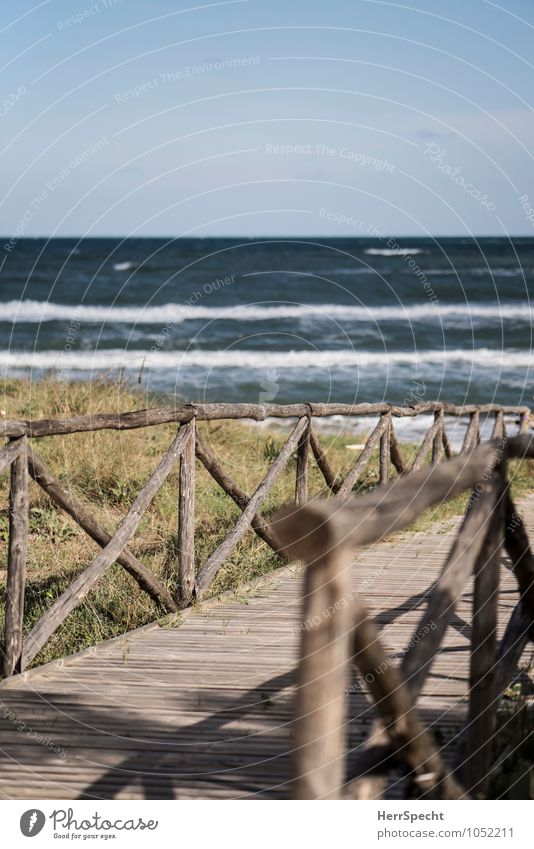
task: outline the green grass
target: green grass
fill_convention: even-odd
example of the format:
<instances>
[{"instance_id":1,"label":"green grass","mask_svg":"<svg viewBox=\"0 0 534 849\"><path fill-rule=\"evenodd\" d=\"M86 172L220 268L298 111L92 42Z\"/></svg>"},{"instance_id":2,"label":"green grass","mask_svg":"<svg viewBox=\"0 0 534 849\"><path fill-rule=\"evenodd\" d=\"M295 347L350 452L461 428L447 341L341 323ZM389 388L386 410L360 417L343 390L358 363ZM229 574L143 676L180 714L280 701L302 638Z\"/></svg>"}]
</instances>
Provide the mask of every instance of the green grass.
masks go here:
<instances>
[{"instance_id":1,"label":"green grass","mask_svg":"<svg viewBox=\"0 0 534 849\"><path fill-rule=\"evenodd\" d=\"M110 431L43 438L33 442L54 475L86 506L109 532L113 532L177 433L174 424L122 432ZM26 633L100 549L68 516L54 506L42 490L30 482L30 526L25 624ZM114 565L51 638L35 660L35 665L73 652L152 621L164 613L119 566ZM108 380L64 384L51 376L38 382L12 380L5 382L2 404L8 418L56 418L91 413L125 411L153 405L154 401L124 382ZM230 475L248 494L252 493L285 440L287 433L234 422L199 423L199 431ZM168 478L145 515L129 547L174 593L176 589L176 550L178 475L177 468ZM195 561L198 569L235 522L241 512L197 462ZM233 589L280 566L280 559L250 530L240 541L220 571L212 587L213 594ZM364 430L356 436L319 436L332 467L343 476L358 456L346 446L365 439ZM0 479L0 629L3 634L7 548L8 474ZM262 513L268 518L277 507L294 496L295 460L293 456L263 505ZM429 510L413 527L419 530L464 510L467 494ZM516 498L532 489L530 464L522 462L511 467L512 487ZM354 491L367 491L378 484L376 453ZM310 467L310 495L326 494L325 483L314 463ZM401 449L407 458L416 448L404 444Z\"/></svg>"}]
</instances>

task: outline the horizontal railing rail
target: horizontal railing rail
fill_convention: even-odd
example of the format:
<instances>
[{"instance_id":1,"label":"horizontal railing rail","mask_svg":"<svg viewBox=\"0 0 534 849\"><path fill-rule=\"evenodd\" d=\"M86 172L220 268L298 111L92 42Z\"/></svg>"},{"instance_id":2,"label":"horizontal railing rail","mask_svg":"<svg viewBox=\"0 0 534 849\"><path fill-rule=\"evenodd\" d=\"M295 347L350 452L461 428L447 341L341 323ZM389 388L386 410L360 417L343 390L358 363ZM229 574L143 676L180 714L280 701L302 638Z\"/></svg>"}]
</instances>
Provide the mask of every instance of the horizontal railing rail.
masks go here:
<instances>
[{"instance_id":1,"label":"horizontal railing rail","mask_svg":"<svg viewBox=\"0 0 534 849\"><path fill-rule=\"evenodd\" d=\"M396 417L412 417L426 413L442 413L455 417L477 414L490 414L519 415L527 421L531 409L527 406L504 406L495 404L475 405L456 405L432 401L413 405L398 406L385 403L336 404L330 403L267 404L266 405L238 403L186 404L180 406L157 408L121 413L97 414L59 419L21 420L6 420L0 423L0 436L11 438L25 435L31 438L108 429L125 430L171 423L186 424L192 420L201 421L210 421L222 419L249 419L255 421L263 421L269 418L297 418L305 416L316 418L335 416L357 417L390 414Z\"/></svg>"},{"instance_id":2,"label":"horizontal railing rail","mask_svg":"<svg viewBox=\"0 0 534 849\"><path fill-rule=\"evenodd\" d=\"M0 451L0 472L10 471L10 487L4 673L5 677L21 671L33 662L52 634L81 602L115 561L122 566L151 598L169 612L176 612L206 595L227 559L250 528L284 560L277 532L261 512L277 481L295 455L295 504L303 506L309 501L309 465L315 461L328 490L338 501L349 498L375 455L378 459L379 483L386 484L393 474L416 474L429 457L432 466L453 455L446 429L446 417L470 417L460 453L471 453L479 443L481 416L494 416L492 437L506 437L507 417L512 416L520 434L529 429L530 410L523 406L475 405L454 406L435 401L409 407L384 404L294 404L288 405L202 404L53 420L3 421L0 427L8 441ZM34 439L109 429L122 430L168 424L178 424L178 431L165 456L146 483L114 533L108 533L87 508L54 475L36 448ZM54 504L66 512L102 549L26 634L24 620L30 477L41 487ZM253 494L247 493L234 481L202 437L197 423L216 420L249 419L260 421L272 418L289 419L290 432ZM172 591L127 547L144 514L167 477L178 463L179 473L176 583ZM202 565L195 562L195 485L197 465L201 464L216 483L239 508L242 514ZM315 419L338 415L379 418L350 470L342 475L333 468L314 426ZM395 418L429 414L433 420L412 460L408 460L400 448L394 425Z\"/></svg>"},{"instance_id":3,"label":"horizontal railing rail","mask_svg":"<svg viewBox=\"0 0 534 849\"><path fill-rule=\"evenodd\" d=\"M428 798L457 798L485 794L492 769L492 747L499 697L512 677L529 638L534 640L534 559L524 526L511 497L507 474L508 459L534 458L534 436L509 437L502 434L472 451L398 479L369 494L347 500L317 500L305 505L289 505L276 514L273 526L286 556L306 563L294 730L294 791L296 798L377 798L384 792L392 762L402 765L411 784L410 794ZM466 514L399 667L388 660L378 628L360 597L351 593L350 572L354 549L380 540L387 534L407 526L426 509L471 488ZM458 767L454 773L447 769L433 738L418 716L416 703L455 612L456 604L472 575L474 579L470 657L469 702ZM351 774L347 775L345 750L347 673L349 660L358 668L374 702L378 718ZM520 597L501 642L497 643L497 606L501 549L505 548L517 579Z\"/></svg>"}]
</instances>

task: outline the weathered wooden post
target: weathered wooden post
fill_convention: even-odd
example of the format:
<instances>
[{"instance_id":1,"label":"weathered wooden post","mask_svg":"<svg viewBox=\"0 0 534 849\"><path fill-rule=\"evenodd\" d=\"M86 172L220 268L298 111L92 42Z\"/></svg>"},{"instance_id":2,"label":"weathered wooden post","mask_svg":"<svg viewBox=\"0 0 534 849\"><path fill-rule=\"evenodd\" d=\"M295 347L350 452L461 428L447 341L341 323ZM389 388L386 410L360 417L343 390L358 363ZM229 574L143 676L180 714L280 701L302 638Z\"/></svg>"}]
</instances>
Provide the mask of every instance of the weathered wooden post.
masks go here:
<instances>
[{"instance_id":1,"label":"weathered wooden post","mask_svg":"<svg viewBox=\"0 0 534 849\"><path fill-rule=\"evenodd\" d=\"M438 463L440 459L443 446L444 420L444 414L442 409L434 413L434 419L437 425L436 431L432 441L432 455L431 462L433 466Z\"/></svg>"},{"instance_id":2,"label":"weathered wooden post","mask_svg":"<svg viewBox=\"0 0 534 849\"><path fill-rule=\"evenodd\" d=\"M316 548L310 538L309 557L306 568L303 601L300 661L298 666L294 726L293 797L299 799L341 799L345 765L345 722L347 674L352 620L349 572L352 557L349 549L336 547L328 528L322 527L311 533L321 538Z\"/></svg>"},{"instance_id":3,"label":"weathered wooden post","mask_svg":"<svg viewBox=\"0 0 534 849\"><path fill-rule=\"evenodd\" d=\"M311 421L308 419L308 424L299 441L297 452L296 479L295 494L295 501L298 506L302 506L306 504L308 500L308 459L310 444L310 439Z\"/></svg>"},{"instance_id":4,"label":"weathered wooden post","mask_svg":"<svg viewBox=\"0 0 534 849\"><path fill-rule=\"evenodd\" d=\"M192 600L195 584L194 524L195 520L195 456L196 426L194 417L186 426L187 431L185 443L180 458L179 485L178 548L178 599L180 607L186 607Z\"/></svg>"},{"instance_id":5,"label":"weathered wooden post","mask_svg":"<svg viewBox=\"0 0 534 849\"><path fill-rule=\"evenodd\" d=\"M7 576L7 594L6 605L4 675L8 677L21 670L21 659L23 643L23 624L27 550L29 522L27 447L27 436L22 436L18 455L11 465L10 474L9 523L9 542Z\"/></svg>"},{"instance_id":6,"label":"weathered wooden post","mask_svg":"<svg viewBox=\"0 0 534 849\"><path fill-rule=\"evenodd\" d=\"M492 439L496 439L505 436L505 431L504 414L502 409L495 412L495 418L491 436Z\"/></svg>"},{"instance_id":7,"label":"weathered wooden post","mask_svg":"<svg viewBox=\"0 0 534 849\"><path fill-rule=\"evenodd\" d=\"M495 504L487 525L487 534L475 565L470 670L470 694L467 727L467 737L468 743L464 761L461 771L464 785L469 793L475 796L484 793L487 787L489 767L491 762L492 740L496 724L497 702L496 682L497 664L497 627L501 548L504 540L504 514L506 487L506 463L504 459L495 467L487 488L493 491Z\"/></svg>"},{"instance_id":8,"label":"weathered wooden post","mask_svg":"<svg viewBox=\"0 0 534 849\"><path fill-rule=\"evenodd\" d=\"M386 425L384 430L380 438L379 469L379 478L380 484L384 484L388 482L389 478L390 443L390 432L392 425L391 411L382 415Z\"/></svg>"},{"instance_id":9,"label":"weathered wooden post","mask_svg":"<svg viewBox=\"0 0 534 849\"><path fill-rule=\"evenodd\" d=\"M524 434L528 433L530 424L530 411L526 412L521 412L519 420L519 433Z\"/></svg>"}]
</instances>

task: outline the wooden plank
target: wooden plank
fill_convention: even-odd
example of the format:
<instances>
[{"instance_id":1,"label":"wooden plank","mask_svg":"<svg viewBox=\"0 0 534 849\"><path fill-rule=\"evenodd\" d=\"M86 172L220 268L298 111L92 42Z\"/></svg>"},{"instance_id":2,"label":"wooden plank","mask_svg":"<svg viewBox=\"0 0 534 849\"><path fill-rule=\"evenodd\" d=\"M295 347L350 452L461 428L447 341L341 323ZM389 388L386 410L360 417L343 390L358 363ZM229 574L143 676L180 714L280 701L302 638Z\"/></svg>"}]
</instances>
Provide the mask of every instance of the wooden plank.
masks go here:
<instances>
[{"instance_id":1,"label":"wooden plank","mask_svg":"<svg viewBox=\"0 0 534 849\"><path fill-rule=\"evenodd\" d=\"M152 500L171 471L182 450L186 437L186 430L182 429L174 439L168 451L134 501L128 512L109 542L82 573L73 581L69 587L54 603L33 628L25 640L21 665L22 670L31 662L51 635L55 631L68 615L83 599L109 567L118 557L135 531Z\"/></svg>"},{"instance_id":2,"label":"wooden plank","mask_svg":"<svg viewBox=\"0 0 534 849\"><path fill-rule=\"evenodd\" d=\"M180 456L179 492L178 507L178 593L179 606L183 608L189 605L193 597L195 582L195 458L196 433L195 418L186 425L185 439Z\"/></svg>"},{"instance_id":3,"label":"wooden plank","mask_svg":"<svg viewBox=\"0 0 534 849\"><path fill-rule=\"evenodd\" d=\"M35 481L47 494L51 500L68 513L89 536L103 548L110 542L111 536L96 520L83 504L76 499L58 480L53 477L43 459L32 447L28 445L28 467L31 476ZM169 591L148 568L137 559L126 546L121 554L117 557L117 561L137 582L142 590L148 593L155 602L162 605L170 612L175 612L178 608Z\"/></svg>"},{"instance_id":4,"label":"wooden plank","mask_svg":"<svg viewBox=\"0 0 534 849\"><path fill-rule=\"evenodd\" d=\"M198 575L195 591L198 597L202 597L225 560L249 527L252 519L262 503L295 449L308 424L308 417L302 417L297 423L280 453L258 486L236 524L213 553L209 556Z\"/></svg>"},{"instance_id":5,"label":"wooden plank","mask_svg":"<svg viewBox=\"0 0 534 849\"><path fill-rule=\"evenodd\" d=\"M297 449L296 481L295 488L295 502L297 506L302 506L306 504L308 500L308 459L310 444L310 419L308 419L307 426L299 441Z\"/></svg>"},{"instance_id":6,"label":"wooden plank","mask_svg":"<svg viewBox=\"0 0 534 849\"><path fill-rule=\"evenodd\" d=\"M20 437L17 442L15 457L11 464L9 510L9 535L6 594L5 627L5 651L3 669L5 678L20 670L23 641L23 628L24 606L29 520L28 479L27 458L27 437Z\"/></svg>"}]
</instances>

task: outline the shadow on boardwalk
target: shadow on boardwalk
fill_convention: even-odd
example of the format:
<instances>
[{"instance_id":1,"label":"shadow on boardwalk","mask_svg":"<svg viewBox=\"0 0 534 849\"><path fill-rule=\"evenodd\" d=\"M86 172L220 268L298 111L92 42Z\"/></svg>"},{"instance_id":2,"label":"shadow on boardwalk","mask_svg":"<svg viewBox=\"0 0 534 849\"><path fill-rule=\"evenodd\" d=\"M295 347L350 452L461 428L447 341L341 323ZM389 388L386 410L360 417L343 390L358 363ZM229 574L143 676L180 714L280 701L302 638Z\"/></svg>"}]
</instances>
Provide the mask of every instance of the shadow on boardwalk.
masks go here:
<instances>
[{"instance_id":1,"label":"shadow on boardwalk","mask_svg":"<svg viewBox=\"0 0 534 849\"><path fill-rule=\"evenodd\" d=\"M173 699L168 699L169 722L155 722L154 718L128 709L103 710L73 696L60 698L43 690L38 693L4 690L0 701L2 721L2 749L0 753L1 789L4 798L21 797L100 799L127 798L166 799L197 797L248 797L283 798L289 795L291 740L290 694L295 674L291 671L271 678L229 701L223 693L203 697L202 718L178 728L172 726ZM350 752L349 768L357 756L373 715L363 691L349 697L352 720L347 725ZM462 724L463 709L447 711L446 722L449 730L443 742L451 743ZM426 722L443 727L444 712L424 710ZM16 713L17 721L6 719L6 711ZM183 699L176 709L183 713Z\"/></svg>"}]
</instances>

